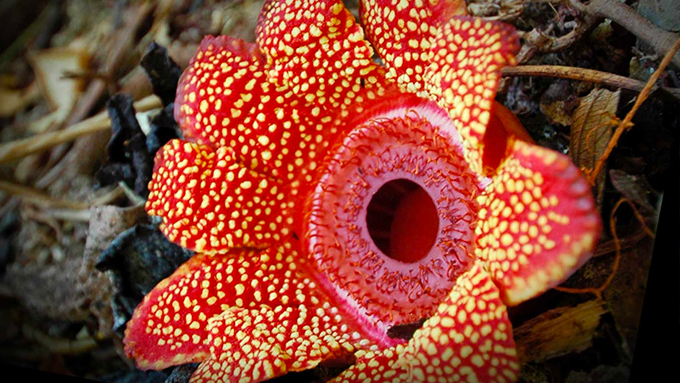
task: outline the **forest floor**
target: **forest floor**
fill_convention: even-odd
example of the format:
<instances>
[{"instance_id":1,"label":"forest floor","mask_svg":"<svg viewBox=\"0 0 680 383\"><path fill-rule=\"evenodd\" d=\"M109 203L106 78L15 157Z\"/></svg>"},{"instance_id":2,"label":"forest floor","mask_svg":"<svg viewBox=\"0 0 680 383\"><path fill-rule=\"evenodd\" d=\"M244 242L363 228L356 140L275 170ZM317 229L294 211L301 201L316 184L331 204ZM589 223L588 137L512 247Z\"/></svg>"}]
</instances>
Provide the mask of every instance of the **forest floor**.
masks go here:
<instances>
[{"instance_id":1,"label":"forest floor","mask_svg":"<svg viewBox=\"0 0 680 383\"><path fill-rule=\"evenodd\" d=\"M140 372L123 354L121 337L126 319L145 293L191 254L169 245L143 211L145 174L141 169L154 157L117 161L129 145L111 138L120 133L132 101L143 131L161 132L173 123L156 95L166 79L177 76L162 48L182 70L187 66L204 35L228 34L251 42L262 1L170 0L79 0L25 2L6 0L0 6L0 268L0 362L108 382L185 382L193 366L156 372ZM605 231L591 260L561 286L509 310L522 366L521 382L619 382L628 380L636 345L660 205L679 125L680 61L677 41L680 28L680 3L673 0L593 0L585 5L575 0L468 0L469 13L515 25L523 42L516 67L506 69L497 100L514 111L537 144L568 154L591 180ZM167 249L169 255L152 270L144 268L156 252ZM100 263L103 252L114 259L122 252L129 261ZM319 373L296 374L291 380L319 380ZM345 2L356 15L358 0Z\"/></svg>"}]
</instances>

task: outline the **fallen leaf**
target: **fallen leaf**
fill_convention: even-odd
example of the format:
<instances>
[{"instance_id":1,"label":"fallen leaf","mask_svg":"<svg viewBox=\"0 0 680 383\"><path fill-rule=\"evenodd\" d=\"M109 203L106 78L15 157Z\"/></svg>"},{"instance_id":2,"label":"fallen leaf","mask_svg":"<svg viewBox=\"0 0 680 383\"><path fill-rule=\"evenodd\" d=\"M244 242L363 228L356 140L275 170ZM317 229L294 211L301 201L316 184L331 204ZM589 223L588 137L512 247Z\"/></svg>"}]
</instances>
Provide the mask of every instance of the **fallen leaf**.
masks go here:
<instances>
[{"instance_id":1,"label":"fallen leaf","mask_svg":"<svg viewBox=\"0 0 680 383\"><path fill-rule=\"evenodd\" d=\"M569 81L559 80L552 83L541 98L540 109L552 124L558 124L568 126L572 124L573 100L570 99L571 89Z\"/></svg>"},{"instance_id":2,"label":"fallen leaf","mask_svg":"<svg viewBox=\"0 0 680 383\"><path fill-rule=\"evenodd\" d=\"M18 112L25 109L36 101L40 95L38 87L34 83L22 89L12 89L4 87L0 87L0 117L10 117L14 115Z\"/></svg>"},{"instance_id":3,"label":"fallen leaf","mask_svg":"<svg viewBox=\"0 0 680 383\"><path fill-rule=\"evenodd\" d=\"M90 208L90 219L87 238L81 266L78 273L79 278L81 282L80 287L88 298L89 310L97 320L98 326L96 338L107 338L112 335L113 317L111 302L113 291L113 283L110 276L95 269L95 265L98 261L100 255L119 234L138 223L146 219L146 214L143 206L128 208L123 208L115 206L98 206Z\"/></svg>"},{"instance_id":4,"label":"fallen leaf","mask_svg":"<svg viewBox=\"0 0 680 383\"><path fill-rule=\"evenodd\" d=\"M655 209L651 204L649 198L652 191L651 187L644 176L640 176L632 175L620 170L612 169L609 173L612 184L625 198L636 206L647 222L649 224L653 223Z\"/></svg>"},{"instance_id":5,"label":"fallen leaf","mask_svg":"<svg viewBox=\"0 0 680 383\"><path fill-rule=\"evenodd\" d=\"M642 313L649 273L649 269L654 248L654 240L646 236L643 240L636 243L633 247L623 250L621 254L621 262L612 283L603 291L603 297L607 303L607 307L613 318L617 329L623 340L622 348L628 352L629 358L634 355L640 321Z\"/></svg>"},{"instance_id":6,"label":"fallen leaf","mask_svg":"<svg viewBox=\"0 0 680 383\"><path fill-rule=\"evenodd\" d=\"M108 158L107 163L98 170L95 177L102 187L123 181L141 197L145 197L149 194L147 186L152 174L154 154L148 152L146 145L146 138L137 120L132 97L124 94L119 94L110 99L107 106L109 116L111 120L112 135L107 147Z\"/></svg>"},{"instance_id":7,"label":"fallen leaf","mask_svg":"<svg viewBox=\"0 0 680 383\"><path fill-rule=\"evenodd\" d=\"M571 128L571 144L570 155L576 165L584 172L594 169L598 160L603 154L612 136L612 129L615 125L615 119L621 91L612 92L605 89L595 89L580 100L579 105L574 113ZM594 193L599 206L602 202L604 186L604 176L605 172L601 172L596 181Z\"/></svg>"},{"instance_id":8,"label":"fallen leaf","mask_svg":"<svg viewBox=\"0 0 680 383\"><path fill-rule=\"evenodd\" d=\"M172 139L177 138L182 138L182 134L176 121L174 118L174 102L168 105L150 121L150 130L146 136L146 145L149 152L153 155L165 144Z\"/></svg>"},{"instance_id":9,"label":"fallen leaf","mask_svg":"<svg viewBox=\"0 0 680 383\"><path fill-rule=\"evenodd\" d=\"M146 72L152 84L154 93L161 99L164 106L174 103L177 86L182 70L169 55L166 48L153 41L147 49L140 63Z\"/></svg>"},{"instance_id":10,"label":"fallen leaf","mask_svg":"<svg viewBox=\"0 0 680 383\"><path fill-rule=\"evenodd\" d=\"M137 225L120 234L100 256L99 260L95 267L101 271L111 271L111 276L114 283L114 294L112 302L112 306L114 317L114 325L113 330L122 337L126 323L130 319L135 308L141 301L160 281L168 276L183 263L190 258L193 253L172 243L154 225Z\"/></svg>"},{"instance_id":11,"label":"fallen leaf","mask_svg":"<svg viewBox=\"0 0 680 383\"><path fill-rule=\"evenodd\" d=\"M38 86L52 109L58 116L57 121L64 121L74 106L83 90L83 80L71 76L85 73L88 69L90 60L88 53L84 50L75 48L53 48L36 52L29 55L29 61L35 73Z\"/></svg>"},{"instance_id":12,"label":"fallen leaf","mask_svg":"<svg viewBox=\"0 0 680 383\"><path fill-rule=\"evenodd\" d=\"M41 262L35 262L24 264L16 261L8 266L4 280L20 303L39 317L43 316L56 320L77 322L86 320L88 315L87 310L83 309L86 299L79 288L76 273L81 264L82 246L74 246L67 249L67 252L61 260L45 264Z\"/></svg>"},{"instance_id":13,"label":"fallen leaf","mask_svg":"<svg viewBox=\"0 0 680 383\"><path fill-rule=\"evenodd\" d=\"M600 317L607 312L603 300L592 300L573 307L562 307L548 311L524 323L513 331L519 359L522 363L542 361L551 358L575 352L580 352L591 346L595 331L600 322Z\"/></svg>"},{"instance_id":14,"label":"fallen leaf","mask_svg":"<svg viewBox=\"0 0 680 383\"><path fill-rule=\"evenodd\" d=\"M579 371L574 371L570 372L565 381L565 383L610 383L629 382L630 370L626 365L613 366L607 365L602 365L589 372Z\"/></svg>"}]
</instances>

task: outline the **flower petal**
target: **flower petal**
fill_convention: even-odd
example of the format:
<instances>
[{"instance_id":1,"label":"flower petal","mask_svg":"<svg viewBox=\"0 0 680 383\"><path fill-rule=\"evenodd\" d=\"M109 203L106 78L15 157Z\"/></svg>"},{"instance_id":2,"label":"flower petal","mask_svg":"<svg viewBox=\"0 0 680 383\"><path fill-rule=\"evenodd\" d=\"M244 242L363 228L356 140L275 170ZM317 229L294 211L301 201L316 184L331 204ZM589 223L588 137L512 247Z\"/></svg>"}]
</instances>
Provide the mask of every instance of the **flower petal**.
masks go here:
<instances>
[{"instance_id":1,"label":"flower petal","mask_svg":"<svg viewBox=\"0 0 680 383\"><path fill-rule=\"evenodd\" d=\"M314 358L300 352L302 346L290 346L287 341L275 343L280 349L290 351L289 347L294 347L290 368L297 368L296 359L302 367L333 355L339 344L365 349L373 345L390 346L396 343L384 334L375 334L370 326L356 318L351 307L346 307L341 299L327 294L323 277L314 271L298 250L299 243L287 240L283 245L260 251L252 249L234 249L229 253L216 255L196 254L172 275L157 285L143 300L128 323L124 340L126 353L135 360L141 369L161 369L174 365L195 362L211 363L229 357L238 359L249 358L248 363L255 363L260 359L259 352L250 353L245 345L241 346L226 327L235 318L243 319L250 314L275 315L278 324L286 327L286 336L301 335L303 339L314 340L312 347L318 347ZM230 341L232 356L225 355L218 342ZM247 317L249 321L258 322L257 317ZM277 332L272 324L267 331ZM223 313L221 319L210 320ZM207 364L203 369L213 369ZM217 327L217 334L210 332ZM329 348L330 352L325 352L323 347Z\"/></svg>"},{"instance_id":2,"label":"flower petal","mask_svg":"<svg viewBox=\"0 0 680 383\"><path fill-rule=\"evenodd\" d=\"M519 48L519 41L513 28L506 24L468 17L455 17L441 27L431 48L432 54L431 63L424 74L425 88L429 96L448 112L462 138L466 152L466 158L474 171L483 174L482 161L484 150L484 138L493 110L494 99L501 76L501 68L506 65L514 65L516 52Z\"/></svg>"},{"instance_id":3,"label":"flower petal","mask_svg":"<svg viewBox=\"0 0 680 383\"><path fill-rule=\"evenodd\" d=\"M306 306L302 305L297 308L275 309L264 305L257 309L231 308L224 313L210 320L208 328L213 358L201 364L192 377L191 382L238 382L242 383L266 380L294 371L300 371L313 368L322 361L344 354L351 353L353 348L347 341L335 338L325 326L314 326L311 318L316 317L308 312ZM295 324L291 330L290 323Z\"/></svg>"},{"instance_id":4,"label":"flower petal","mask_svg":"<svg viewBox=\"0 0 680 383\"><path fill-rule=\"evenodd\" d=\"M504 305L500 298L500 292L482 266L477 263L471 269L461 276L445 301L440 304L435 315L427 320L405 347L398 346L379 352L358 352L357 363L336 378L335 382L354 382L369 379L373 381L403 381L414 382L437 381L453 382L464 381L495 382L510 382L518 379L519 365L512 333L512 328Z\"/></svg>"},{"instance_id":5,"label":"flower petal","mask_svg":"<svg viewBox=\"0 0 680 383\"><path fill-rule=\"evenodd\" d=\"M214 150L208 146L173 140L164 146L156 156L154 172L149 187L150 192L147 207L148 214L163 217L162 231L171 241L198 252L215 253L235 247L262 247L278 240L289 233L292 218L284 218L283 211L285 207L283 187L278 182L246 168L237 162L231 149L224 147Z\"/></svg>"},{"instance_id":6,"label":"flower petal","mask_svg":"<svg viewBox=\"0 0 680 383\"><path fill-rule=\"evenodd\" d=\"M337 129L328 126L335 117L336 110L329 114L318 106L307 103L290 88L276 86L268 81L265 71L266 59L256 46L228 36L205 37L199 50L180 80L176 99L175 116L187 140L216 148L226 146L232 148L239 161L249 168L275 178L291 182L291 193L295 195L300 182L309 182L312 177L308 173L316 167L324 151L332 142Z\"/></svg>"},{"instance_id":7,"label":"flower petal","mask_svg":"<svg viewBox=\"0 0 680 383\"><path fill-rule=\"evenodd\" d=\"M440 0L410 1L402 0L395 5L395 1L389 0L361 0L360 5L360 16L368 37L388 69L387 77L394 79L408 91L415 92L423 90L423 75L432 57L430 49L440 26L454 15L467 15L466 4L464 0Z\"/></svg>"},{"instance_id":8,"label":"flower petal","mask_svg":"<svg viewBox=\"0 0 680 383\"><path fill-rule=\"evenodd\" d=\"M205 326L209 318L220 313L222 309L216 300L218 291L215 287L219 284L207 279L211 276L224 275L216 267L224 268L223 262L227 260L225 256L213 257L198 253L181 266L169 277L162 281L147 295L137 308L127 325L124 342L126 354L135 360L138 368L159 370L175 365L202 361L210 357L209 347L206 342ZM207 292L205 298L200 297L203 289ZM208 285L204 288L202 284L204 279Z\"/></svg>"},{"instance_id":9,"label":"flower petal","mask_svg":"<svg viewBox=\"0 0 680 383\"><path fill-rule=\"evenodd\" d=\"M362 80L369 85L376 82L377 78L370 74L379 68L372 60L372 49L363 36L363 31L341 0L301 1L286 1L270 0L265 3L259 20L256 32L257 43L268 58L269 79L279 85L287 85L294 93L303 95L305 101L330 109L349 104L362 87Z\"/></svg>"},{"instance_id":10,"label":"flower petal","mask_svg":"<svg viewBox=\"0 0 680 383\"><path fill-rule=\"evenodd\" d=\"M568 157L550 150L510 137L508 155L493 178L492 183L478 199L480 204L479 221L477 228L477 257L485 261L492 276L501 289L503 300L508 304L514 305L531 298L562 282L588 260L599 236L600 221L588 183Z\"/></svg>"}]
</instances>

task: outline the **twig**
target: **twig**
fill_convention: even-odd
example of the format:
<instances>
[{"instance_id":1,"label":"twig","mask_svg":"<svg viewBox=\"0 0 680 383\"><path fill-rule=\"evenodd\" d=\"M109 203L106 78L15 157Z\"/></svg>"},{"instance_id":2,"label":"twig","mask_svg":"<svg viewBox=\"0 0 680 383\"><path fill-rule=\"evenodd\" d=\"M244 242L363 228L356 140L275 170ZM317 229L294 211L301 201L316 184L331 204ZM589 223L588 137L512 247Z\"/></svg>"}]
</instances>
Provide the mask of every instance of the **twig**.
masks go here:
<instances>
[{"instance_id":1,"label":"twig","mask_svg":"<svg viewBox=\"0 0 680 383\"><path fill-rule=\"evenodd\" d=\"M89 222L90 220L91 214L89 209L76 210L70 209L49 209L42 212L46 215L50 217L55 219L64 221L85 222Z\"/></svg>"},{"instance_id":2,"label":"twig","mask_svg":"<svg viewBox=\"0 0 680 383\"><path fill-rule=\"evenodd\" d=\"M81 98L82 101L78 103L72 112L69 119L69 123L74 123L85 118L104 93L108 84L111 79L115 78L115 73L119 68L125 58L129 57L130 53L134 48L134 44L135 34L143 23L152 10L155 5L151 2L144 2L130 12L130 18L125 25L121 33L117 34L108 47L108 53L100 73L104 79L97 78L92 81Z\"/></svg>"},{"instance_id":3,"label":"twig","mask_svg":"<svg viewBox=\"0 0 680 383\"><path fill-rule=\"evenodd\" d=\"M24 50L31 40L44 28L45 24L50 16L50 13L55 11L58 6L56 3L50 3L45 7L34 21L13 41L11 45L4 50L0 56L0 71L4 71L11 61L15 57L23 50Z\"/></svg>"},{"instance_id":4,"label":"twig","mask_svg":"<svg viewBox=\"0 0 680 383\"><path fill-rule=\"evenodd\" d=\"M48 335L36 328L26 324L22 325L22 332L27 339L34 341L44 347L52 353L61 354L75 355L83 353L97 346L96 341L90 337L85 337L81 339L77 339L73 340L69 339L53 337Z\"/></svg>"},{"instance_id":5,"label":"twig","mask_svg":"<svg viewBox=\"0 0 680 383\"><path fill-rule=\"evenodd\" d=\"M155 5L151 2L142 2L137 6L130 9L128 20L105 48L107 56L101 68L101 72L105 78L113 79L122 66L125 60L130 58L131 52L134 52L135 35ZM44 168L47 172L41 174L36 182L37 186L45 188L62 175L64 170L71 167L77 157L83 157L78 155L79 151L91 152L93 147L104 144L94 136L89 136L76 141L72 150L69 145L61 145L54 148L51 152ZM70 113L65 126L69 126L81 121L87 116L99 101L111 84L107 81L97 78L90 83L78 102ZM57 124L53 130L61 130L64 124ZM79 167L83 166L87 167L87 163L76 163ZM116 92L111 86L111 94Z\"/></svg>"},{"instance_id":6,"label":"twig","mask_svg":"<svg viewBox=\"0 0 680 383\"><path fill-rule=\"evenodd\" d=\"M620 88L636 91L641 91L645 88L645 83L641 81L618 75L585 68L563 66L547 65L522 65L514 67L504 67L501 73L505 76L540 76L562 78L595 83ZM665 90L677 98L680 98L680 89L675 88L661 87Z\"/></svg>"},{"instance_id":7,"label":"twig","mask_svg":"<svg viewBox=\"0 0 680 383\"><path fill-rule=\"evenodd\" d=\"M598 244L594 252L593 257L597 257L609 254L616 251L617 243L621 250L625 250L631 248L636 245L649 234L645 229L641 229L632 235L626 238L621 239L618 241L611 240Z\"/></svg>"},{"instance_id":8,"label":"twig","mask_svg":"<svg viewBox=\"0 0 680 383\"><path fill-rule=\"evenodd\" d=\"M26 200L39 205L62 208L79 209L83 209L88 207L88 204L81 202L68 201L52 197L47 194L33 188L4 181L0 181L0 190L20 197Z\"/></svg>"},{"instance_id":9,"label":"twig","mask_svg":"<svg viewBox=\"0 0 680 383\"><path fill-rule=\"evenodd\" d=\"M592 0L586 5L577 0L570 0L573 6L580 11L591 15L609 18L619 24L639 38L653 47L658 53L662 54L671 50L679 36L676 34L661 29L639 14L632 8L618 0ZM676 54L672 59L675 65L680 67L680 54Z\"/></svg>"},{"instance_id":10,"label":"twig","mask_svg":"<svg viewBox=\"0 0 680 383\"><path fill-rule=\"evenodd\" d=\"M111 123L106 112L102 112L94 116L63 130L44 133L39 135L2 144L0 144L0 164L19 159L24 157L50 148L63 143L69 142L81 136L94 133L109 130ZM154 94L134 103L135 111L142 112L162 107L160 101Z\"/></svg>"},{"instance_id":11,"label":"twig","mask_svg":"<svg viewBox=\"0 0 680 383\"><path fill-rule=\"evenodd\" d=\"M602 292L609 286L617 272L620 263L621 253L621 244L616 231L616 219L615 214L619 207L623 202L627 202L626 198L621 198L616 204L612 210L610 216L610 226L613 238L616 253L612 269L605 282L601 286L597 287L575 288L571 288L558 286L555 289L562 292L579 294L584 293L593 293L598 299L603 299Z\"/></svg>"},{"instance_id":12,"label":"twig","mask_svg":"<svg viewBox=\"0 0 680 383\"><path fill-rule=\"evenodd\" d=\"M125 196L126 194L124 189L120 187L115 187L109 191L93 199L89 204L89 206L96 206L107 205L111 203L121 197Z\"/></svg>"},{"instance_id":13,"label":"twig","mask_svg":"<svg viewBox=\"0 0 680 383\"><path fill-rule=\"evenodd\" d=\"M528 32L517 32L525 42L517 56L517 63L523 63L528 62L537 52L548 53L560 51L570 46L581 39L581 37L595 25L596 18L586 15L581 22L577 24L575 28L565 35L558 37L552 37L548 35L554 27L552 26L545 30L541 31L535 28Z\"/></svg>"},{"instance_id":14,"label":"twig","mask_svg":"<svg viewBox=\"0 0 680 383\"><path fill-rule=\"evenodd\" d=\"M643 89L637 98L632 108L621 122L615 131L609 143L602 156L598 160L594 170L589 175L589 181L593 184L609 156L616 145L620 137L624 131L632 127L632 119L641 105L648 97L654 85L664 70L670 63L674 55L680 48L680 38L678 38L673 46L667 53L657 69L652 75Z\"/></svg>"},{"instance_id":15,"label":"twig","mask_svg":"<svg viewBox=\"0 0 680 383\"><path fill-rule=\"evenodd\" d=\"M116 188L97 198L91 202L79 202L66 200L53 197L39 190L29 187L5 181L0 181L0 191L17 196L26 201L39 205L51 208L60 208L82 210L94 205L102 205L108 203L126 194L121 188Z\"/></svg>"}]
</instances>

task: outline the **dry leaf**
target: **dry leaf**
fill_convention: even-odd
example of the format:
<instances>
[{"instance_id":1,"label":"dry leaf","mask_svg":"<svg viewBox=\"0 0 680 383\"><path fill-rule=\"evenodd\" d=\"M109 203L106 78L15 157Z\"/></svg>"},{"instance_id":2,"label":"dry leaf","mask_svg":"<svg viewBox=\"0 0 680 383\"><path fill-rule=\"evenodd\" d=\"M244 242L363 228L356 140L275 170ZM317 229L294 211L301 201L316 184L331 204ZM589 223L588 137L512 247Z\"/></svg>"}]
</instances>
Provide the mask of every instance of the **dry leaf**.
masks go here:
<instances>
[{"instance_id":1,"label":"dry leaf","mask_svg":"<svg viewBox=\"0 0 680 383\"><path fill-rule=\"evenodd\" d=\"M632 175L621 170L613 169L609 172L612 184L627 200L635 204L638 208L640 213L648 220L648 224L652 224L654 220L655 210L649 201L650 201L651 187L643 175Z\"/></svg>"},{"instance_id":2,"label":"dry leaf","mask_svg":"<svg viewBox=\"0 0 680 383\"><path fill-rule=\"evenodd\" d=\"M541 102L540 107L541 112L546 116L551 123L563 125L567 126L572 124L572 118L566 111L566 102L562 100L556 100L558 101L546 102Z\"/></svg>"},{"instance_id":3,"label":"dry leaf","mask_svg":"<svg viewBox=\"0 0 680 383\"><path fill-rule=\"evenodd\" d=\"M88 296L89 310L98 321L97 338L106 338L112 336L113 320L113 315L111 307L111 300L113 285L108 274L97 271L94 267L101 252L105 250L116 236L145 218L145 212L143 206L128 208L122 208L114 206L99 206L91 208L91 217L82 262L78 271L78 275L84 295Z\"/></svg>"},{"instance_id":4,"label":"dry leaf","mask_svg":"<svg viewBox=\"0 0 680 383\"><path fill-rule=\"evenodd\" d=\"M83 80L68 76L86 73L89 63L89 56L85 50L72 48L54 48L32 53L29 57L31 65L35 73L38 84L50 107L57 115L56 121L63 121L74 106L83 89Z\"/></svg>"},{"instance_id":5,"label":"dry leaf","mask_svg":"<svg viewBox=\"0 0 680 383\"><path fill-rule=\"evenodd\" d=\"M571 145L570 154L575 164L583 171L593 170L598 160L603 154L612 136L612 129L616 124L615 119L621 91L612 92L604 89L595 89L581 99L579 105L574 113L571 129ZM601 204L603 196L605 172L601 172L597 179L594 192L599 206Z\"/></svg>"},{"instance_id":6,"label":"dry leaf","mask_svg":"<svg viewBox=\"0 0 680 383\"><path fill-rule=\"evenodd\" d=\"M35 102L39 96L38 87L32 84L23 89L11 89L3 87L0 87L0 117L10 117L14 115L18 112L24 109Z\"/></svg>"},{"instance_id":7,"label":"dry leaf","mask_svg":"<svg viewBox=\"0 0 680 383\"><path fill-rule=\"evenodd\" d=\"M566 80L557 80L551 84L541 98L540 105L540 109L547 118L550 123L568 126L572 124L572 116L575 104L575 100L570 82Z\"/></svg>"},{"instance_id":8,"label":"dry leaf","mask_svg":"<svg viewBox=\"0 0 680 383\"><path fill-rule=\"evenodd\" d=\"M540 361L574 352L580 352L591 346L595 331L600 322L600 318L606 311L603 300L593 300L581 304L575 307L563 307L548 311L526 322L514 330L514 334L518 355L522 363L533 361Z\"/></svg>"}]
</instances>

